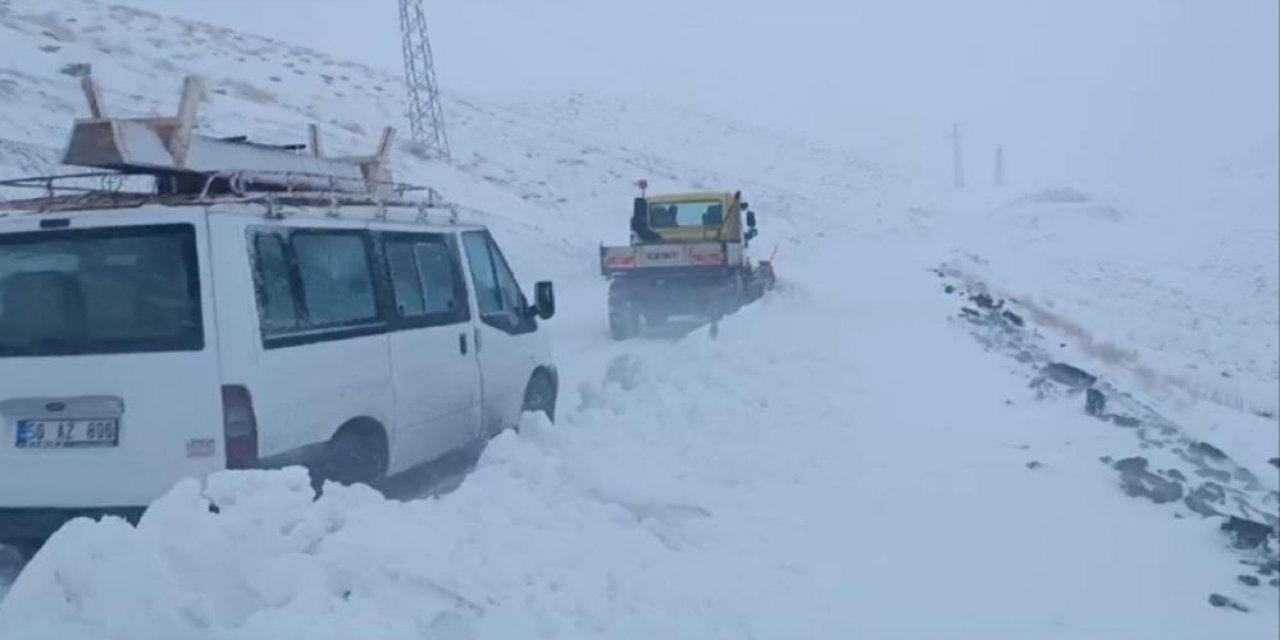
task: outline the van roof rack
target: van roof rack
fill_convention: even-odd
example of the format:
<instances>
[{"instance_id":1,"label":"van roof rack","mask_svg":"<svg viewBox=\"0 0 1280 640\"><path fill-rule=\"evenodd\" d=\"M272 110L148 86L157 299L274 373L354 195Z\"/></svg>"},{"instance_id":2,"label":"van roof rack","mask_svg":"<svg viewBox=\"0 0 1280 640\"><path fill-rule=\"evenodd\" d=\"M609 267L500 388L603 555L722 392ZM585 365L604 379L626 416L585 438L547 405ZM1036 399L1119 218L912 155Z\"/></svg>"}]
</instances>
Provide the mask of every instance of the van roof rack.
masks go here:
<instances>
[{"instance_id":1,"label":"van roof rack","mask_svg":"<svg viewBox=\"0 0 1280 640\"><path fill-rule=\"evenodd\" d=\"M390 181L387 166L396 130L386 126L377 149L367 156L329 157L323 155L318 126L309 124L308 144L274 145L248 141L247 136L211 137L195 134L197 109L203 94L203 80L198 76L186 76L177 115L118 118L105 116L100 90L90 74L80 78L91 117L76 119L63 157L63 164L92 168L96 171L0 181L0 187L44 190L42 197L0 202L0 209L34 212L66 211L153 204L208 204L216 202L264 202L271 210L275 205L326 206L332 216L343 205L373 205L378 207L449 208L456 222L456 208L446 203L434 189ZM151 186L138 188L138 178L152 178Z\"/></svg>"}]
</instances>

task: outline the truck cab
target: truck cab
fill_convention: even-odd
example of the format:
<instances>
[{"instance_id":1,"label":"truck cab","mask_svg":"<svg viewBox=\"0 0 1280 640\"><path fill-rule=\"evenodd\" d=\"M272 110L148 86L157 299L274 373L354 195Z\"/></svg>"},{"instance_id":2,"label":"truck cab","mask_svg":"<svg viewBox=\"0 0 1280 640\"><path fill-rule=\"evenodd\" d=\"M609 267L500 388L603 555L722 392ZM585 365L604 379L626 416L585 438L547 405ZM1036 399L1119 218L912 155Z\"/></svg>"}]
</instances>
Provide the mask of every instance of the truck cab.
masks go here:
<instances>
[{"instance_id":1,"label":"truck cab","mask_svg":"<svg viewBox=\"0 0 1280 640\"><path fill-rule=\"evenodd\" d=\"M688 243L717 242L746 243L756 235L754 214L748 210L748 205L741 199L741 193L710 192L679 194L636 198L633 205L631 246L659 243ZM746 232L742 223L746 211Z\"/></svg>"}]
</instances>

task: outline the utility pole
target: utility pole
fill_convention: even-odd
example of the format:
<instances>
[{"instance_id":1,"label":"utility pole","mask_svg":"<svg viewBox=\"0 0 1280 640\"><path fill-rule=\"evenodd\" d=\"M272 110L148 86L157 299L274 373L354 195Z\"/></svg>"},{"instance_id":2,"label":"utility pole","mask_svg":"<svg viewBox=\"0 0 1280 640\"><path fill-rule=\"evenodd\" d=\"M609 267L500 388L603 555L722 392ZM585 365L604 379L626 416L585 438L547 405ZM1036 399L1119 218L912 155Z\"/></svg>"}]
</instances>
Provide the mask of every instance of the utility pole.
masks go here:
<instances>
[{"instance_id":1,"label":"utility pole","mask_svg":"<svg viewBox=\"0 0 1280 640\"><path fill-rule=\"evenodd\" d=\"M959 125L953 123L953 130L950 138L953 144L953 172L955 187L961 189L965 187L965 180L962 151L962 139Z\"/></svg>"},{"instance_id":2,"label":"utility pole","mask_svg":"<svg viewBox=\"0 0 1280 640\"><path fill-rule=\"evenodd\" d=\"M421 145L427 153L446 161L450 160L451 156L445 125L439 90L436 80L432 51L429 42L423 0L399 0L400 20L409 112L411 138Z\"/></svg>"},{"instance_id":3,"label":"utility pole","mask_svg":"<svg viewBox=\"0 0 1280 640\"><path fill-rule=\"evenodd\" d=\"M995 181L996 187L1000 188L1004 187L1005 183L1004 155L1002 145L997 145L995 151Z\"/></svg>"}]
</instances>

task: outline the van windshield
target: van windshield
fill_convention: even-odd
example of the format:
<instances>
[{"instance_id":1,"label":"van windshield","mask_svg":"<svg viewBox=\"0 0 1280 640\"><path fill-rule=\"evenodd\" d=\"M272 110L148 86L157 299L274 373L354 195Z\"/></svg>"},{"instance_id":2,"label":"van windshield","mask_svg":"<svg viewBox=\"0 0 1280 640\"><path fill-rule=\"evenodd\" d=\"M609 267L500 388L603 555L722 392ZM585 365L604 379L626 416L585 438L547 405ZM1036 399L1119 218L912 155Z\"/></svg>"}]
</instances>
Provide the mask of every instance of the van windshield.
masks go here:
<instances>
[{"instance_id":1,"label":"van windshield","mask_svg":"<svg viewBox=\"0 0 1280 640\"><path fill-rule=\"evenodd\" d=\"M201 350L204 344L194 227L190 223L0 234L0 357L14 357Z\"/></svg>"}]
</instances>

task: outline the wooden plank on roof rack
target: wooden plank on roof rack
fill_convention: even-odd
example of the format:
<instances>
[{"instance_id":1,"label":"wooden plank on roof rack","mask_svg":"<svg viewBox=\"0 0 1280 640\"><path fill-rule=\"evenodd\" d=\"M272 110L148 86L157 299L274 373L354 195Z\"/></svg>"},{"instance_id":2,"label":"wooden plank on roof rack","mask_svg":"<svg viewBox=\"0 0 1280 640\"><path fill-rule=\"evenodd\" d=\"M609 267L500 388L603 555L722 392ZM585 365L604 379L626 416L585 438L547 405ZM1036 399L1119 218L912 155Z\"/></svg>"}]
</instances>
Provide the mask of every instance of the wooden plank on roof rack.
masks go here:
<instances>
[{"instance_id":1,"label":"wooden plank on roof rack","mask_svg":"<svg viewBox=\"0 0 1280 640\"><path fill-rule=\"evenodd\" d=\"M178 117L104 118L92 78L86 78L86 92L94 118L76 120L63 160L65 164L141 173L163 172L242 175L251 177L254 182L298 189L322 189L348 193L384 195L383 179L395 131L388 127L374 155L350 158L327 158L320 153L318 128L311 131L312 151L307 154L270 146L245 144L232 139L213 138L195 134L197 110L202 91L202 80L195 75L185 79Z\"/></svg>"},{"instance_id":2,"label":"wooden plank on roof rack","mask_svg":"<svg viewBox=\"0 0 1280 640\"><path fill-rule=\"evenodd\" d=\"M319 158L324 156L321 144L320 134L318 125L312 123L308 125L309 150L312 156Z\"/></svg>"},{"instance_id":3,"label":"wooden plank on roof rack","mask_svg":"<svg viewBox=\"0 0 1280 640\"><path fill-rule=\"evenodd\" d=\"M197 76L189 76L185 79L179 107L178 124L168 141L168 148L171 154L175 165L179 167L186 167L187 158L190 147L192 132L195 126L199 102L203 92L203 84Z\"/></svg>"},{"instance_id":4,"label":"wooden plank on roof rack","mask_svg":"<svg viewBox=\"0 0 1280 640\"><path fill-rule=\"evenodd\" d=\"M81 79L81 87L88 103L91 118L103 118L103 101L99 87L91 76L86 76Z\"/></svg>"}]
</instances>

